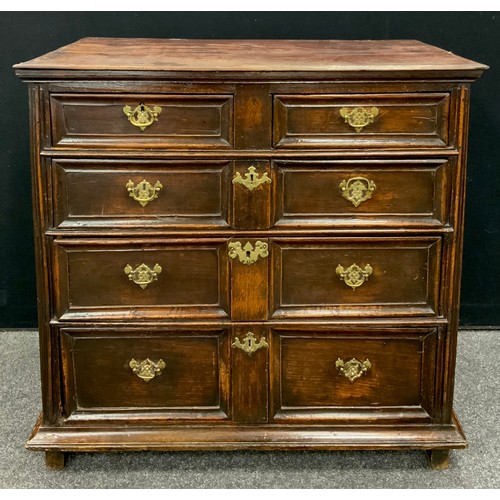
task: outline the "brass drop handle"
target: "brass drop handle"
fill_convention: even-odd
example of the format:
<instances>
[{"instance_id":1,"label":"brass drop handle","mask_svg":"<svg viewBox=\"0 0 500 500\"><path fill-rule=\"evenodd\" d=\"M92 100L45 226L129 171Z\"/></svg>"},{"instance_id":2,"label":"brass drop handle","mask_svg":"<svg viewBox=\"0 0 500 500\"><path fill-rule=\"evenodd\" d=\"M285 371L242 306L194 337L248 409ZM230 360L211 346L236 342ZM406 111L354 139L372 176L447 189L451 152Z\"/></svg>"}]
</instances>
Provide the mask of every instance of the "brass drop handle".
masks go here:
<instances>
[{"instance_id":1,"label":"brass drop handle","mask_svg":"<svg viewBox=\"0 0 500 500\"><path fill-rule=\"evenodd\" d=\"M357 379L364 375L370 370L372 365L367 358L363 363L354 358L346 362L345 362L340 358L338 358L335 364L338 371L347 378L348 378L351 383Z\"/></svg>"},{"instance_id":2,"label":"brass drop handle","mask_svg":"<svg viewBox=\"0 0 500 500\"><path fill-rule=\"evenodd\" d=\"M129 363L129 367L131 368L133 373L135 374L145 382L148 382L152 379L161 374L162 370L166 367L166 363L161 359L155 362L148 358L142 361L138 361L132 358Z\"/></svg>"},{"instance_id":3,"label":"brass drop handle","mask_svg":"<svg viewBox=\"0 0 500 500\"><path fill-rule=\"evenodd\" d=\"M352 203L356 208L363 202L371 198L376 186L374 182L364 177L354 177L347 180L343 180L339 185L343 197Z\"/></svg>"},{"instance_id":4,"label":"brass drop handle","mask_svg":"<svg viewBox=\"0 0 500 500\"><path fill-rule=\"evenodd\" d=\"M238 348L242 350L250 356L257 350L262 348L269 347L267 341L263 335L259 341L256 340L255 336L252 332L248 332L241 342L237 336L232 344L232 348Z\"/></svg>"},{"instance_id":5,"label":"brass drop handle","mask_svg":"<svg viewBox=\"0 0 500 500\"><path fill-rule=\"evenodd\" d=\"M247 188L248 190L252 191L261 185L265 183L271 184L271 180L265 171L259 178L259 174L256 172L256 168L252 166L249 166L243 178L239 172L237 172L232 181L233 184L240 184Z\"/></svg>"},{"instance_id":6,"label":"brass drop handle","mask_svg":"<svg viewBox=\"0 0 500 500\"><path fill-rule=\"evenodd\" d=\"M162 108L158 106L151 108L143 103L141 103L133 109L128 105L123 106L123 112L127 117L131 124L139 128L143 131L152 124L156 121L158 121L158 116L162 113Z\"/></svg>"},{"instance_id":7,"label":"brass drop handle","mask_svg":"<svg viewBox=\"0 0 500 500\"><path fill-rule=\"evenodd\" d=\"M127 264L124 269L125 274L127 275L130 280L137 284L143 289L144 289L150 284L154 281L158 280L158 275L162 272L162 268L159 264L155 264L152 270L149 266L143 263L136 268L134 270L131 265Z\"/></svg>"},{"instance_id":8,"label":"brass drop handle","mask_svg":"<svg viewBox=\"0 0 500 500\"><path fill-rule=\"evenodd\" d=\"M129 193L129 196L139 203L144 207L150 202L158 197L159 191L163 188L162 184L158 181L153 185L144 179L136 185L130 180L126 183L126 188Z\"/></svg>"},{"instance_id":9,"label":"brass drop handle","mask_svg":"<svg viewBox=\"0 0 500 500\"><path fill-rule=\"evenodd\" d=\"M249 265L253 264L257 261L259 257L264 258L269 255L268 246L267 242L256 241L254 248L250 242L247 242L243 247L241 242L236 242L228 244L228 254L231 259L238 258L241 263L245 265Z\"/></svg>"},{"instance_id":10,"label":"brass drop handle","mask_svg":"<svg viewBox=\"0 0 500 500\"><path fill-rule=\"evenodd\" d=\"M354 290L368 280L368 277L372 274L373 270L369 263L365 265L364 269L354 263L346 269L341 265L339 264L336 269L336 272L339 277L343 281Z\"/></svg>"},{"instance_id":11,"label":"brass drop handle","mask_svg":"<svg viewBox=\"0 0 500 500\"><path fill-rule=\"evenodd\" d=\"M367 108L359 107L354 108L340 108L340 114L350 126L354 128L357 133L361 132L363 128L370 124L374 122L375 118L379 115L379 109L376 107Z\"/></svg>"}]
</instances>

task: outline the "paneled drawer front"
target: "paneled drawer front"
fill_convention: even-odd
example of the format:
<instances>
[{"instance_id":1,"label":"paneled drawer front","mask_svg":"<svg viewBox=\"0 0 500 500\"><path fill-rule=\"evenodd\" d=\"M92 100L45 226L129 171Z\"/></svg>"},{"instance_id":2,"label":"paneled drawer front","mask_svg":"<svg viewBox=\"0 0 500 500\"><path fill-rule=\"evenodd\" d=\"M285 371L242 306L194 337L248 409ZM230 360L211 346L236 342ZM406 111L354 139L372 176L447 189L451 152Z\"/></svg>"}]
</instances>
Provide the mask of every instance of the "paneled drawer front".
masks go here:
<instances>
[{"instance_id":1,"label":"paneled drawer front","mask_svg":"<svg viewBox=\"0 0 500 500\"><path fill-rule=\"evenodd\" d=\"M274 96L273 145L279 148L350 148L437 147L441 148L449 145L449 117L450 95L445 93L424 93L422 94L382 94L278 95Z\"/></svg>"},{"instance_id":2,"label":"paneled drawer front","mask_svg":"<svg viewBox=\"0 0 500 500\"><path fill-rule=\"evenodd\" d=\"M340 238L332 239L323 238L286 240L274 239L272 243L272 281L275 285L271 317L307 317L433 315L437 313L441 240L435 237L409 238L391 238L353 239Z\"/></svg>"},{"instance_id":3,"label":"paneled drawer front","mask_svg":"<svg viewBox=\"0 0 500 500\"><path fill-rule=\"evenodd\" d=\"M61 330L64 393L67 404L67 416L78 419L92 419L92 411L98 413L97 418L101 420L106 417L111 419L130 418L131 413L141 413L142 418L212 418L223 419L227 417L229 336L225 330L177 330L165 331L113 330L77 329L71 328Z\"/></svg>"},{"instance_id":4,"label":"paneled drawer front","mask_svg":"<svg viewBox=\"0 0 500 500\"><path fill-rule=\"evenodd\" d=\"M398 160L355 161L343 160L339 161L276 161L274 165L277 181L275 205L276 209L275 218L277 226L309 227L344 226L369 226L384 227L388 225L401 226L441 226L448 221L449 201L449 179L452 160Z\"/></svg>"},{"instance_id":5,"label":"paneled drawer front","mask_svg":"<svg viewBox=\"0 0 500 500\"><path fill-rule=\"evenodd\" d=\"M156 227L178 228L189 227L228 227L231 161L190 161L186 162L130 161L126 160L104 161L57 160L53 162L53 171L55 226L61 228L104 227L133 227L137 228Z\"/></svg>"},{"instance_id":6,"label":"paneled drawer front","mask_svg":"<svg viewBox=\"0 0 500 500\"><path fill-rule=\"evenodd\" d=\"M374 420L420 419L429 420L432 412L436 355L436 330L423 329L381 330L374 328L367 330L355 329L351 331L332 330L304 331L283 328L272 332L272 388L274 420Z\"/></svg>"},{"instance_id":7,"label":"paneled drawer front","mask_svg":"<svg viewBox=\"0 0 500 500\"><path fill-rule=\"evenodd\" d=\"M55 279L58 284L58 293L56 297L56 312L62 320L108 319L173 318L185 317L198 318L228 317L229 313L228 261L225 240L150 241L140 240L55 240Z\"/></svg>"},{"instance_id":8,"label":"paneled drawer front","mask_svg":"<svg viewBox=\"0 0 500 500\"><path fill-rule=\"evenodd\" d=\"M53 94L50 99L52 122L52 145L60 147L120 148L231 148L233 143L233 97L229 95L145 95Z\"/></svg>"}]
</instances>

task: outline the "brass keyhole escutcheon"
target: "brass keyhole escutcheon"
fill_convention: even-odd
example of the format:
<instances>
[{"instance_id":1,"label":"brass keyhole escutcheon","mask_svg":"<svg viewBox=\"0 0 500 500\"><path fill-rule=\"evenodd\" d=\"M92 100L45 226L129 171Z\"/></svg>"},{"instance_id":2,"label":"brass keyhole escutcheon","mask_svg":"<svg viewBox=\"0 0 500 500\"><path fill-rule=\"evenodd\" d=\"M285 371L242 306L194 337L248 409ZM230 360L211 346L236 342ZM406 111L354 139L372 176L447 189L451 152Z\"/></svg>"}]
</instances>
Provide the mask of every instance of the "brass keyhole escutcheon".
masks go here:
<instances>
[{"instance_id":1,"label":"brass keyhole escutcheon","mask_svg":"<svg viewBox=\"0 0 500 500\"><path fill-rule=\"evenodd\" d=\"M228 253L230 258L233 259L238 258L241 263L245 265L249 265L253 264L257 261L259 257L264 258L269 255L268 246L267 242L257 241L256 240L254 248L250 242L247 242L243 247L241 242L229 243L228 248L229 252Z\"/></svg>"},{"instance_id":2,"label":"brass keyhole escutcheon","mask_svg":"<svg viewBox=\"0 0 500 500\"><path fill-rule=\"evenodd\" d=\"M123 106L123 112L127 117L131 124L139 128L143 131L157 120L162 111L162 108L158 106L155 106L151 108L143 103L141 103L134 108L133 110L131 106L127 105Z\"/></svg>"},{"instance_id":3,"label":"brass keyhole escutcheon","mask_svg":"<svg viewBox=\"0 0 500 500\"><path fill-rule=\"evenodd\" d=\"M268 343L263 335L259 341L257 341L255 336L252 332L248 332L241 342L237 336L232 344L232 348L238 348L242 350L250 356L259 349L263 348L268 347Z\"/></svg>"},{"instance_id":4,"label":"brass keyhole escutcheon","mask_svg":"<svg viewBox=\"0 0 500 500\"><path fill-rule=\"evenodd\" d=\"M259 178L259 174L256 171L256 167L250 166L247 170L243 178L238 171L232 181L233 184L238 184L242 185L248 189L248 190L252 191L260 186L265 183L270 184L271 180L265 171Z\"/></svg>"}]
</instances>

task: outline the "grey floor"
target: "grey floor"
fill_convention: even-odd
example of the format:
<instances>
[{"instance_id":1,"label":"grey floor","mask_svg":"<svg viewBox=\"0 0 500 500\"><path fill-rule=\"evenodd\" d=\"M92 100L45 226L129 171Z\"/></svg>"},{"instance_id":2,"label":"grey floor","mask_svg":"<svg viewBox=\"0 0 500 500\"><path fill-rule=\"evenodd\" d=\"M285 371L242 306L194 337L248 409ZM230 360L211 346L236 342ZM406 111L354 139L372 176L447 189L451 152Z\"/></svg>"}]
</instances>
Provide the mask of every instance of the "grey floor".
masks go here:
<instances>
[{"instance_id":1,"label":"grey floor","mask_svg":"<svg viewBox=\"0 0 500 500\"><path fill-rule=\"evenodd\" d=\"M450 469L443 471L433 471L428 468L424 452L216 452L138 453L70 454L63 471L46 471L43 454L25 450L24 445L40 409L37 332L8 330L0 333L0 487L9 488L231 488L500 488L500 482L500 372L499 367L500 331L460 331L456 382L455 407L470 443L468 450L452 451Z\"/></svg>"}]
</instances>

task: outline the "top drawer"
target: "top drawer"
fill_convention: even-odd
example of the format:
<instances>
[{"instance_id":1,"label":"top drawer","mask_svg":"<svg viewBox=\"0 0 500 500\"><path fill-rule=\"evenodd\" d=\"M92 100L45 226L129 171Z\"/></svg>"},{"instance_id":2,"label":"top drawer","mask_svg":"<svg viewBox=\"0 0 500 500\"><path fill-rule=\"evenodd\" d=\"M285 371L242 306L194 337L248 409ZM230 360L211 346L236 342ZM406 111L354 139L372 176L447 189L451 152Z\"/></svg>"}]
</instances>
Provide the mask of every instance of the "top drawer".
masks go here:
<instances>
[{"instance_id":1,"label":"top drawer","mask_svg":"<svg viewBox=\"0 0 500 500\"><path fill-rule=\"evenodd\" d=\"M273 146L279 148L405 148L432 147L442 148L449 146L449 117L450 95L446 93L428 93L426 94L392 94L278 95L274 96Z\"/></svg>"},{"instance_id":2,"label":"top drawer","mask_svg":"<svg viewBox=\"0 0 500 500\"><path fill-rule=\"evenodd\" d=\"M52 145L59 147L114 148L133 149L159 148L182 149L192 148L223 149L231 148L233 143L233 95L114 95L52 94L50 98L52 125Z\"/></svg>"}]
</instances>

